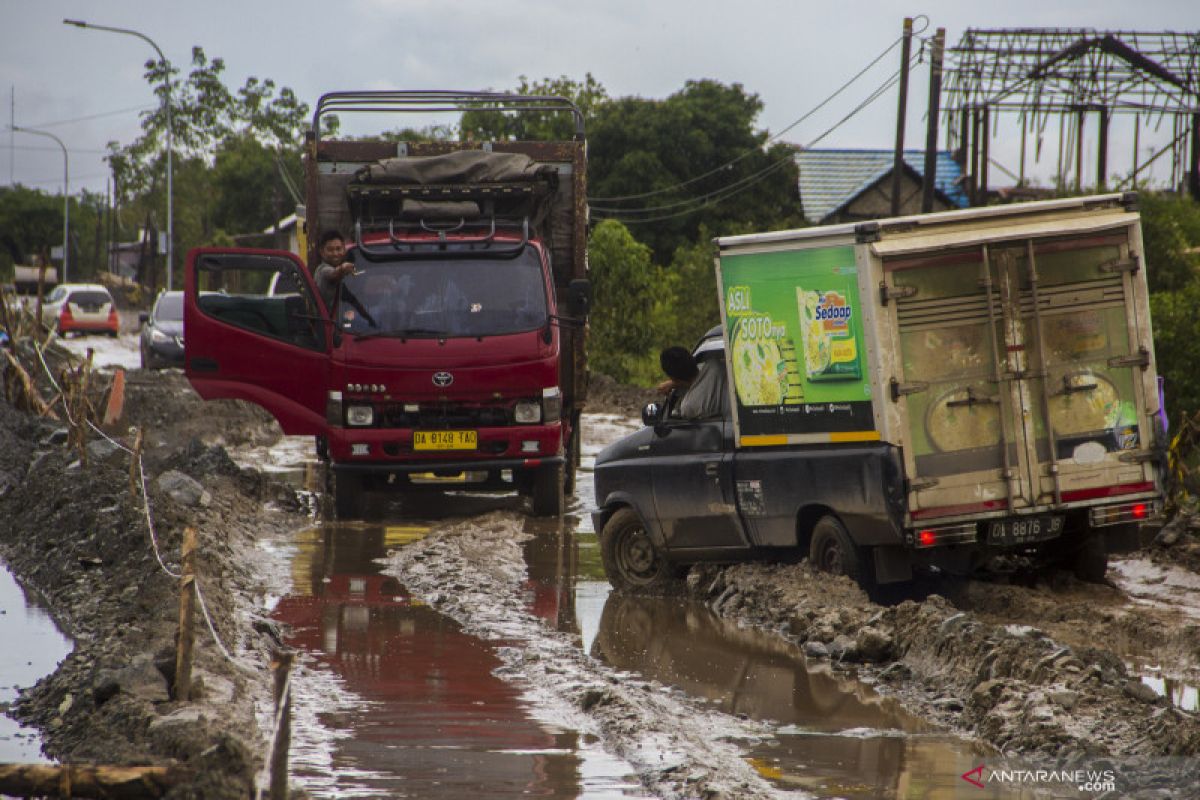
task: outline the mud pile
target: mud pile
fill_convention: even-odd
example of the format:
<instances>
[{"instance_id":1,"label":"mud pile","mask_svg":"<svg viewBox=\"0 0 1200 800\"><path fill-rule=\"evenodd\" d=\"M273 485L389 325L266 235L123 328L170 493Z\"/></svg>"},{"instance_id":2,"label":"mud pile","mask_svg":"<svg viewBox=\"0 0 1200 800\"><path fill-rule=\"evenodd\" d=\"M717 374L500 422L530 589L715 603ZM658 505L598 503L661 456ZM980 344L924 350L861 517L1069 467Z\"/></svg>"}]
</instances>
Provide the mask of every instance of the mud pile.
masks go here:
<instances>
[{"instance_id":1,"label":"mud pile","mask_svg":"<svg viewBox=\"0 0 1200 800\"><path fill-rule=\"evenodd\" d=\"M1039 610L1036 591L970 582L958 586L948 584L956 600L935 594L889 606L876 605L850 580L814 572L806 565L749 565L693 568L687 579L688 590L720 614L775 631L803 645L807 656L831 661L835 669L853 670L922 716L972 734L1006 752L1070 763L1086 758L1156 759L1200 756L1200 718L1178 708L1129 673L1121 656L1097 644L1110 641L1119 616L1132 626L1158 627L1164 620L1139 611L1113 612L1106 623L1095 601L1082 598L1074 610L1062 601L1076 592L1107 592L1120 607L1115 589L1074 585L1058 591L1059 603L1045 602ZM1200 656L1200 627L1193 625L1160 634L1176 638L1181 648ZM1066 626L1080 622L1079 635L1073 644L1055 639L1038 625L1055 621ZM991 604L992 619L969 608L994 594L1003 598ZM1093 620L1090 629L1081 626L1085 617Z\"/></svg>"},{"instance_id":2,"label":"mud pile","mask_svg":"<svg viewBox=\"0 0 1200 800\"><path fill-rule=\"evenodd\" d=\"M124 420L109 434L128 445L127 425L136 424L145 431L144 473L152 524L147 522L146 501L139 488L131 494L131 454L98 435L91 435L85 466L66 444L63 423L34 418L0 401L0 554L20 582L42 594L52 615L76 646L56 671L22 694L10 713L43 731L46 754L62 762L172 766L175 784L169 797L244 798L250 794L265 745L257 717L270 709L268 662L275 641L273 628L252 617L262 601L244 555L261 531L296 526L299 507L291 491L236 466L216 441L234 435L240 440L271 436L273 423L259 409L236 403L202 403L180 375L131 373ZM197 622L192 701L171 701L179 601L178 574L183 530L189 526L198 532L197 580L217 634L234 661L222 654L201 618ZM208 442L195 437L207 430Z\"/></svg>"}]
</instances>

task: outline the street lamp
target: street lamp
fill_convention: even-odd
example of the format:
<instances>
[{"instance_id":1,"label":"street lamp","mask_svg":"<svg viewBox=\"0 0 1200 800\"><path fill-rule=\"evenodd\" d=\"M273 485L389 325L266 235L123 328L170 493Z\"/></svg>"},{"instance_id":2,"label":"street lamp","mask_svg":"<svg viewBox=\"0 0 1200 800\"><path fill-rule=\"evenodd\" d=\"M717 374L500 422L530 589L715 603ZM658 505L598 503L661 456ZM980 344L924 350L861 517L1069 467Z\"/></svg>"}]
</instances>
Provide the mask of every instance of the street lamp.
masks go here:
<instances>
[{"instance_id":1,"label":"street lamp","mask_svg":"<svg viewBox=\"0 0 1200 800\"><path fill-rule=\"evenodd\" d=\"M168 68L165 72L167 125L167 216L166 249L167 266L166 275L166 288L169 292L172 288L173 254L173 177L172 173L173 131L171 108L171 89L169 63L158 45L146 35L134 30L94 24L79 20L64 19L62 23L82 28L87 28L135 36L150 44L158 54L159 58Z\"/></svg>"},{"instance_id":2,"label":"street lamp","mask_svg":"<svg viewBox=\"0 0 1200 800\"><path fill-rule=\"evenodd\" d=\"M64 205L63 248L62 274L61 283L67 283L69 256L69 168L68 151L61 139L55 135L45 131L15 126L10 126L13 131L46 137L55 141L62 150L64 162L64 181L63 185Z\"/></svg>"}]
</instances>

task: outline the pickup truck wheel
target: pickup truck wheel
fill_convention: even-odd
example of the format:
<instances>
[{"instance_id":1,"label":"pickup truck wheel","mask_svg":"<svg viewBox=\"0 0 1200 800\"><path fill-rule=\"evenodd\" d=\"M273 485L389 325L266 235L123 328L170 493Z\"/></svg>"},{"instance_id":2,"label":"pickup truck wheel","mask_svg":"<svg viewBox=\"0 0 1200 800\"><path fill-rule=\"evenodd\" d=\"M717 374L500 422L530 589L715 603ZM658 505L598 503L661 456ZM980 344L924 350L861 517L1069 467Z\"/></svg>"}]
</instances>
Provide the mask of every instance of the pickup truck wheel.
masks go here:
<instances>
[{"instance_id":1,"label":"pickup truck wheel","mask_svg":"<svg viewBox=\"0 0 1200 800\"><path fill-rule=\"evenodd\" d=\"M362 476L352 473L340 472L334 475L334 502L336 518L341 520L359 518L363 517L364 509L365 490Z\"/></svg>"},{"instance_id":2,"label":"pickup truck wheel","mask_svg":"<svg viewBox=\"0 0 1200 800\"><path fill-rule=\"evenodd\" d=\"M672 565L666 561L654 546L638 514L631 508L626 507L618 510L606 523L600 535L601 557L606 574L613 587L620 591L648 591L664 589L673 582L675 571Z\"/></svg>"},{"instance_id":3,"label":"pickup truck wheel","mask_svg":"<svg viewBox=\"0 0 1200 800\"><path fill-rule=\"evenodd\" d=\"M1070 558L1069 565L1077 578L1083 582L1100 584L1104 583L1108 564L1108 556L1104 532L1092 531L1087 536L1080 547Z\"/></svg>"},{"instance_id":4,"label":"pickup truck wheel","mask_svg":"<svg viewBox=\"0 0 1200 800\"><path fill-rule=\"evenodd\" d=\"M845 575L858 582L862 582L862 562L858 548L853 543L841 522L833 516L824 516L815 524L812 535L810 550L810 563L817 570L834 574Z\"/></svg>"},{"instance_id":5,"label":"pickup truck wheel","mask_svg":"<svg viewBox=\"0 0 1200 800\"><path fill-rule=\"evenodd\" d=\"M533 514L540 517L549 516L562 516L565 507L564 484L564 468L562 464L539 466L534 475L531 496Z\"/></svg>"}]
</instances>

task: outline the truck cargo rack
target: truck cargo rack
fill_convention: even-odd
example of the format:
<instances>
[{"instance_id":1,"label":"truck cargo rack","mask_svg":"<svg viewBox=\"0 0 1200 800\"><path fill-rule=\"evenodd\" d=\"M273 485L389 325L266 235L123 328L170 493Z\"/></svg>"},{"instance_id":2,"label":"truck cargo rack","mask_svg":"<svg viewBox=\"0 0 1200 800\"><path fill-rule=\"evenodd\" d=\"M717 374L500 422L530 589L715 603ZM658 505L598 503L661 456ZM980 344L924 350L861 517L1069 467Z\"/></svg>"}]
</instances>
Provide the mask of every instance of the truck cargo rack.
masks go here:
<instances>
[{"instance_id":1,"label":"truck cargo rack","mask_svg":"<svg viewBox=\"0 0 1200 800\"><path fill-rule=\"evenodd\" d=\"M448 238L448 234L465 230L469 224L465 219L445 227L431 226L424 220L413 222L399 221L399 227L435 234L437 239L401 239L396 236L397 220L387 219L388 243L382 247L364 242L363 233L384 230L384 226L379 223L364 225L361 219L355 220L354 245L369 260L464 258L482 258L503 259L514 258L523 253L531 237L528 217L504 226L520 229L520 241L497 241L498 219L494 216L488 220L486 233L478 236Z\"/></svg>"}]
</instances>

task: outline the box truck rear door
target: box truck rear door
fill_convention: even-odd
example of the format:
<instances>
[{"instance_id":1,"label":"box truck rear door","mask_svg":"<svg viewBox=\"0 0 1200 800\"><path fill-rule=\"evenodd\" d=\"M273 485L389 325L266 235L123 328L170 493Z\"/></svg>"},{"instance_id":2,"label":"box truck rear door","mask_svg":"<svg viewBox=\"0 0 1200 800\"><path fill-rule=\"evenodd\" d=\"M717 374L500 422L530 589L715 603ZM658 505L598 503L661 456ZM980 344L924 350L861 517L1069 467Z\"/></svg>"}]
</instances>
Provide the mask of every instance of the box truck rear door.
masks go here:
<instances>
[{"instance_id":1,"label":"box truck rear door","mask_svg":"<svg viewBox=\"0 0 1200 800\"><path fill-rule=\"evenodd\" d=\"M243 399L265 407L279 422L286 435L323 434L329 365L328 323L320 309L310 277L294 254L283 251L203 248L189 252L185 280L185 366L187 377L204 399Z\"/></svg>"},{"instance_id":2,"label":"box truck rear door","mask_svg":"<svg viewBox=\"0 0 1200 800\"><path fill-rule=\"evenodd\" d=\"M1148 344L1141 342L1128 230L1123 227L1109 232L1023 238L884 260L885 268L897 296L896 312L901 352L901 372L892 388L898 401L906 403L909 445L906 465L915 497L910 497L914 518L1055 506L1102 492L1151 490L1152 469L1127 457L1147 443L1147 399L1139 371L1149 366Z\"/></svg>"}]
</instances>

